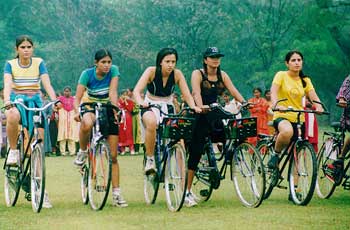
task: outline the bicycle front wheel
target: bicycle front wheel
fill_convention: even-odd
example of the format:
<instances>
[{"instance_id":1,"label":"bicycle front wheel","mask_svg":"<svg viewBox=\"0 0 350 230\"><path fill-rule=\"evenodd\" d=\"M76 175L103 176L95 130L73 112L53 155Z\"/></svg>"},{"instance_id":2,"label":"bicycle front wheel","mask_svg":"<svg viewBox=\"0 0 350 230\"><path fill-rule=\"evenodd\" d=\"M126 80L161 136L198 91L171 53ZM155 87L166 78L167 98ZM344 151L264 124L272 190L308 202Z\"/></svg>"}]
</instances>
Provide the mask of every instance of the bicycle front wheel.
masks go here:
<instances>
[{"instance_id":1,"label":"bicycle front wheel","mask_svg":"<svg viewBox=\"0 0 350 230\"><path fill-rule=\"evenodd\" d=\"M235 150L233 158L231 164L231 180L233 181L234 187L239 198L242 204L247 207L257 207L261 204L264 197L265 187L265 179L264 166L260 155L257 151L254 146L248 143L242 142L244 143L239 144Z\"/></svg>"},{"instance_id":2,"label":"bicycle front wheel","mask_svg":"<svg viewBox=\"0 0 350 230\"><path fill-rule=\"evenodd\" d=\"M199 202L204 201L208 201L211 196L213 189L212 183L213 173L214 167L211 162L211 144L207 144L204 148L204 151L199 162L198 166L193 179L192 186L192 191L191 191L194 196L196 201Z\"/></svg>"},{"instance_id":3,"label":"bicycle front wheel","mask_svg":"<svg viewBox=\"0 0 350 230\"><path fill-rule=\"evenodd\" d=\"M109 146L105 139L98 142L94 147L93 153L89 153L89 164L88 187L88 191L89 201L90 205L93 210L102 210L107 200L108 195L110 187L111 179L111 175L112 166L111 155Z\"/></svg>"},{"instance_id":4,"label":"bicycle front wheel","mask_svg":"<svg viewBox=\"0 0 350 230\"><path fill-rule=\"evenodd\" d=\"M264 199L267 199L271 194L273 190L273 189L277 183L279 178L279 174L278 169L269 169L268 166L268 162L271 157L271 154L273 150L271 146L270 145L269 141L265 140L263 140L257 143L257 149L262 159L264 167L265 177L265 188Z\"/></svg>"},{"instance_id":5,"label":"bicycle front wheel","mask_svg":"<svg viewBox=\"0 0 350 230\"><path fill-rule=\"evenodd\" d=\"M327 199L332 195L335 190L336 187L333 181L331 181L328 166L332 164L338 155L339 151L339 147L337 146L333 146L333 141L334 142L333 138L328 138L323 144L319 152L317 160L318 164L318 170L317 177L316 190L319 197L323 199Z\"/></svg>"},{"instance_id":6,"label":"bicycle front wheel","mask_svg":"<svg viewBox=\"0 0 350 230\"><path fill-rule=\"evenodd\" d=\"M158 173L154 173L147 175L145 173L144 178L144 196L146 204L150 205L155 203L158 194L159 186L160 181L159 183L160 178L159 177L159 173L157 172ZM143 168L145 168L146 160L146 154L144 157ZM155 155L155 160L156 164L159 164L157 155ZM160 167L156 166L158 170L158 168Z\"/></svg>"},{"instance_id":7,"label":"bicycle front wheel","mask_svg":"<svg viewBox=\"0 0 350 230\"><path fill-rule=\"evenodd\" d=\"M316 155L312 146L307 142L297 142L293 149L293 154L290 160L288 175L289 179L289 184L290 196L293 202L298 205L307 205L312 198L314 191L316 183L317 173L317 164Z\"/></svg>"},{"instance_id":8,"label":"bicycle front wheel","mask_svg":"<svg viewBox=\"0 0 350 230\"><path fill-rule=\"evenodd\" d=\"M81 195L83 204L87 205L89 200L88 195L88 170L89 170L87 165L86 164L82 167L81 172L81 184L80 182L81 188Z\"/></svg>"},{"instance_id":9,"label":"bicycle front wheel","mask_svg":"<svg viewBox=\"0 0 350 230\"><path fill-rule=\"evenodd\" d=\"M175 212L173 211L178 211L182 208L185 196L187 184L187 171L185 151L184 147L178 143L171 147L169 151L168 158L166 162L165 169L165 188L167 204L169 210Z\"/></svg>"},{"instance_id":10,"label":"bicycle front wheel","mask_svg":"<svg viewBox=\"0 0 350 230\"><path fill-rule=\"evenodd\" d=\"M43 151L43 144L41 143L37 143L34 147L34 148L31 154L31 196L32 208L34 212L40 212L43 202L45 190L45 155Z\"/></svg>"}]
</instances>

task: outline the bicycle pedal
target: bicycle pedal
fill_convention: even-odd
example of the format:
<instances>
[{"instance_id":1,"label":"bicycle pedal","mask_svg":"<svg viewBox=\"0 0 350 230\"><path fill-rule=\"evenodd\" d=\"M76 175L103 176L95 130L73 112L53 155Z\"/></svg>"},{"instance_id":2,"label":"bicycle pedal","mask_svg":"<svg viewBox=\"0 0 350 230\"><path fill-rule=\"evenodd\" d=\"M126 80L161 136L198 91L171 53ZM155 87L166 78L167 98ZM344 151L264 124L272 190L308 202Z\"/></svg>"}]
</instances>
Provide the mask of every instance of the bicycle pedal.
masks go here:
<instances>
[{"instance_id":1,"label":"bicycle pedal","mask_svg":"<svg viewBox=\"0 0 350 230\"><path fill-rule=\"evenodd\" d=\"M25 198L27 201L31 201L31 193L25 193Z\"/></svg>"},{"instance_id":2,"label":"bicycle pedal","mask_svg":"<svg viewBox=\"0 0 350 230\"><path fill-rule=\"evenodd\" d=\"M287 186L277 185L276 187L281 189L285 189L285 190L289 188Z\"/></svg>"},{"instance_id":3,"label":"bicycle pedal","mask_svg":"<svg viewBox=\"0 0 350 230\"><path fill-rule=\"evenodd\" d=\"M345 190L350 190L350 178L347 174L344 178L345 178L345 180L342 185Z\"/></svg>"}]
</instances>

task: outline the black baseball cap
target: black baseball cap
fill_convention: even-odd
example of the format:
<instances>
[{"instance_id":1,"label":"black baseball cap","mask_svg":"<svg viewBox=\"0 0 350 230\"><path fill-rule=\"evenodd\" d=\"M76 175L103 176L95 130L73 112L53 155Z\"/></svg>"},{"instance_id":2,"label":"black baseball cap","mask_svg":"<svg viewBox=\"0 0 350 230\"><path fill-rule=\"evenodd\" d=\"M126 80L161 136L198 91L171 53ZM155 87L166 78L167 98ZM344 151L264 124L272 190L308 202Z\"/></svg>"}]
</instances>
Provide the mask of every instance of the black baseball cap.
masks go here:
<instances>
[{"instance_id":1,"label":"black baseball cap","mask_svg":"<svg viewBox=\"0 0 350 230\"><path fill-rule=\"evenodd\" d=\"M220 51L217 47L208 47L203 54L203 56L204 58L209 57L224 57L224 54L221 52Z\"/></svg>"}]
</instances>

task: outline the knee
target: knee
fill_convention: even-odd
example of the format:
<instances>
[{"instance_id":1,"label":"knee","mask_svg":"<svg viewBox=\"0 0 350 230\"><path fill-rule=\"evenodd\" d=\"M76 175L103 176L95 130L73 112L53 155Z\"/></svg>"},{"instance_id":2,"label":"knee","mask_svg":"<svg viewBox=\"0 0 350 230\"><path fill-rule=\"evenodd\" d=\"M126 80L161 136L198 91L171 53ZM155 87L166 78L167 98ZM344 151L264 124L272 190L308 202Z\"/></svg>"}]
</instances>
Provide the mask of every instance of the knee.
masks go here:
<instances>
[{"instance_id":1,"label":"knee","mask_svg":"<svg viewBox=\"0 0 350 230\"><path fill-rule=\"evenodd\" d=\"M284 129L286 130L282 130L279 132L279 136L284 140L290 140L292 138L293 134L293 129Z\"/></svg>"},{"instance_id":2,"label":"knee","mask_svg":"<svg viewBox=\"0 0 350 230\"><path fill-rule=\"evenodd\" d=\"M84 133L87 133L92 129L93 125L92 121L91 121L87 119L83 119L81 122L80 131Z\"/></svg>"},{"instance_id":3,"label":"knee","mask_svg":"<svg viewBox=\"0 0 350 230\"><path fill-rule=\"evenodd\" d=\"M118 164L118 161L117 156L111 156L112 164Z\"/></svg>"},{"instance_id":4,"label":"knee","mask_svg":"<svg viewBox=\"0 0 350 230\"><path fill-rule=\"evenodd\" d=\"M20 119L20 114L18 110L14 108L11 109L6 111L6 119L8 124L18 124Z\"/></svg>"}]
</instances>

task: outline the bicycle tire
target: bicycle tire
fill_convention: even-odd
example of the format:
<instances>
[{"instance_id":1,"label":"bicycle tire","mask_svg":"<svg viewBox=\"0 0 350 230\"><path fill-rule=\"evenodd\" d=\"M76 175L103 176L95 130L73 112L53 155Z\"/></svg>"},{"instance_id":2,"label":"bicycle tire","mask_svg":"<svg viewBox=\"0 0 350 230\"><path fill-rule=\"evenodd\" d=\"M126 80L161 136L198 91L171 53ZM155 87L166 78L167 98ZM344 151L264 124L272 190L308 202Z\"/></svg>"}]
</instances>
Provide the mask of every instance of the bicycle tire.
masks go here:
<instances>
[{"instance_id":1,"label":"bicycle tire","mask_svg":"<svg viewBox=\"0 0 350 230\"><path fill-rule=\"evenodd\" d=\"M165 190L168 209L173 212L179 211L183 205L186 192L187 184L187 172L186 157L186 153L184 148L179 142L170 148L168 156L166 161L164 175Z\"/></svg>"},{"instance_id":2,"label":"bicycle tire","mask_svg":"<svg viewBox=\"0 0 350 230\"><path fill-rule=\"evenodd\" d=\"M318 164L317 180L316 185L316 190L318 197L322 198L323 199L329 199L335 190L336 186L333 181L329 180L329 174L328 176L326 171L329 164L332 164L334 160L329 158L334 150L336 151L336 156L338 156L339 151L339 147L337 146L333 147L333 138L328 138L322 145L322 146L318 154L317 160Z\"/></svg>"},{"instance_id":3,"label":"bicycle tire","mask_svg":"<svg viewBox=\"0 0 350 230\"><path fill-rule=\"evenodd\" d=\"M236 147L233 158L231 162L231 179L233 182L236 193L239 199L244 206L254 208L259 207L262 202L264 198L265 186L265 177L264 166L261 158L259 153L254 146L249 143L243 142Z\"/></svg>"},{"instance_id":4,"label":"bicycle tire","mask_svg":"<svg viewBox=\"0 0 350 230\"><path fill-rule=\"evenodd\" d=\"M211 181L211 168L214 167L211 161L211 145L209 142L204 148L204 150L200 160L198 164L197 170L195 171L191 191L194 197L196 202L200 202L207 201L210 199L213 189L213 187Z\"/></svg>"},{"instance_id":5,"label":"bicycle tire","mask_svg":"<svg viewBox=\"0 0 350 230\"><path fill-rule=\"evenodd\" d=\"M106 203L108 196L110 188L112 171L112 163L110 150L109 145L105 139L101 139L103 140L98 141L94 147L93 152L89 154L88 192L90 206L94 211L102 210Z\"/></svg>"},{"instance_id":6,"label":"bicycle tire","mask_svg":"<svg viewBox=\"0 0 350 230\"><path fill-rule=\"evenodd\" d=\"M267 164L271 156L272 151L272 147L268 146L270 145L270 141L266 140L263 140L257 143L257 149L262 159L263 165L264 165L265 179L265 184L266 182L265 188L264 199L268 199L271 194L278 181L279 177L279 174L278 169L269 169Z\"/></svg>"},{"instance_id":7,"label":"bicycle tire","mask_svg":"<svg viewBox=\"0 0 350 230\"><path fill-rule=\"evenodd\" d=\"M160 181L159 174L158 172L147 175L145 173L144 178L144 197L146 204L150 205L154 204L157 198L158 193L159 189L159 185ZM160 164L157 153L156 155L155 153L155 158L156 168L158 169L160 168L159 165ZM143 164L143 168L145 168L146 160L146 156L145 154Z\"/></svg>"},{"instance_id":8,"label":"bicycle tire","mask_svg":"<svg viewBox=\"0 0 350 230\"><path fill-rule=\"evenodd\" d=\"M31 170L30 168L31 176L31 199L32 207L33 211L38 213L40 212L42 208L45 190L45 154L43 151L43 143L37 143L34 147L33 151L32 151L30 159L31 159Z\"/></svg>"},{"instance_id":9,"label":"bicycle tire","mask_svg":"<svg viewBox=\"0 0 350 230\"><path fill-rule=\"evenodd\" d=\"M5 200L6 204L8 207L15 206L16 202L17 202L20 190L21 180L20 182L21 171L19 166L15 167L9 166L5 166L5 171L4 188L4 192ZM20 133L17 139L17 149L23 150L23 143L24 145L23 139L23 135ZM8 155L9 151L9 147L8 146L6 155ZM6 165L6 161L5 159L5 163ZM24 153L19 153L22 154Z\"/></svg>"},{"instance_id":10,"label":"bicycle tire","mask_svg":"<svg viewBox=\"0 0 350 230\"><path fill-rule=\"evenodd\" d=\"M81 188L81 195L83 204L85 205L89 203L88 188L88 178L89 172L88 165L86 164L84 164L81 170L81 184L80 182Z\"/></svg>"},{"instance_id":11,"label":"bicycle tire","mask_svg":"<svg viewBox=\"0 0 350 230\"><path fill-rule=\"evenodd\" d=\"M304 206L308 204L311 200L315 189L317 176L317 163L315 151L310 143L303 141L297 141L293 149L293 154L290 160L288 173L290 197L294 204Z\"/></svg>"}]
</instances>

